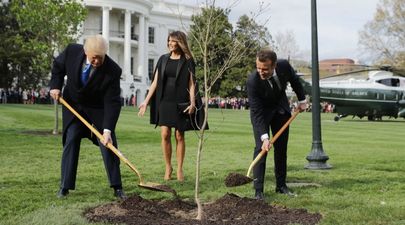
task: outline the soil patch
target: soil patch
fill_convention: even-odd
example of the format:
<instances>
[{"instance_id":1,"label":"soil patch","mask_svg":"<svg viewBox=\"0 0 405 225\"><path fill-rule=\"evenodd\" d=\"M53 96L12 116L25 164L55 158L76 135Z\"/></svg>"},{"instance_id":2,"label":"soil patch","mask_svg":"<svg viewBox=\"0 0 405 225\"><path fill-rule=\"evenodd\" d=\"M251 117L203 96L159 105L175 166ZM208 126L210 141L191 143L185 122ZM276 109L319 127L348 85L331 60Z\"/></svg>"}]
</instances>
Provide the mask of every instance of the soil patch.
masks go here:
<instances>
[{"instance_id":1,"label":"soil patch","mask_svg":"<svg viewBox=\"0 0 405 225\"><path fill-rule=\"evenodd\" d=\"M106 222L115 224L120 223L124 223L130 225L151 225L155 224L164 225L173 225L177 224L186 225L266 225L274 225L303 224L308 225L317 224L322 217L319 213L309 213L304 209L291 209L284 207L275 205L271 205L263 201L242 197L228 193L221 198L211 203L204 204L203 208L205 213L205 218L201 221L195 220L197 207L194 203L185 202L180 199L175 199L163 201L151 200L144 199L136 194L121 202L107 204L88 209L84 212L84 216L91 222Z\"/></svg>"}]
</instances>

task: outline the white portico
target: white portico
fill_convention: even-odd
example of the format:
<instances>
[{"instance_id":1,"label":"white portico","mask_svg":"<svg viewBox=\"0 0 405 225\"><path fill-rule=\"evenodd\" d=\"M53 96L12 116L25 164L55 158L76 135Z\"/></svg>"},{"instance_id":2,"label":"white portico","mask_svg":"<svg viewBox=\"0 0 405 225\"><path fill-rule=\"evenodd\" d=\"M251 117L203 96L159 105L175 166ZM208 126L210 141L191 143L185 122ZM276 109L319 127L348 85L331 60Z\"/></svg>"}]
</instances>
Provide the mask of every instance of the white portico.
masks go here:
<instances>
[{"instance_id":1,"label":"white portico","mask_svg":"<svg viewBox=\"0 0 405 225\"><path fill-rule=\"evenodd\" d=\"M122 67L123 71L121 80L122 98L128 98L135 95L135 105L140 104L144 99L151 82L153 69L160 55L167 53L167 36L171 31L178 30L188 31L187 30L191 22L191 15L197 11L197 7L155 0L84 0L84 4L88 10L88 15L82 27L82 35L78 41L82 44L88 35L102 34L109 43L109 50L108 55Z\"/></svg>"}]
</instances>

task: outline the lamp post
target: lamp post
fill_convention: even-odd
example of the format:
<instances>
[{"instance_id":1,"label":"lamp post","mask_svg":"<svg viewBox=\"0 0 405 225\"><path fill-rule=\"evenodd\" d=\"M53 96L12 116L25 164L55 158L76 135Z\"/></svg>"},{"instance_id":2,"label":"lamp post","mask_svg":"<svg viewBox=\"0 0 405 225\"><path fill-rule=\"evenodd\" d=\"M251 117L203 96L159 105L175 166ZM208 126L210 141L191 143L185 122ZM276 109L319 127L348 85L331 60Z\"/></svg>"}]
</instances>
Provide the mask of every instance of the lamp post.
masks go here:
<instances>
[{"instance_id":1,"label":"lamp post","mask_svg":"<svg viewBox=\"0 0 405 225\"><path fill-rule=\"evenodd\" d=\"M322 146L321 133L320 111L319 76L318 50L317 33L317 23L316 4L316 0L311 0L311 15L312 51L312 131L313 135L312 150L306 158L309 162L305 167L307 169L329 169L333 167L326 163L329 158L325 153Z\"/></svg>"}]
</instances>

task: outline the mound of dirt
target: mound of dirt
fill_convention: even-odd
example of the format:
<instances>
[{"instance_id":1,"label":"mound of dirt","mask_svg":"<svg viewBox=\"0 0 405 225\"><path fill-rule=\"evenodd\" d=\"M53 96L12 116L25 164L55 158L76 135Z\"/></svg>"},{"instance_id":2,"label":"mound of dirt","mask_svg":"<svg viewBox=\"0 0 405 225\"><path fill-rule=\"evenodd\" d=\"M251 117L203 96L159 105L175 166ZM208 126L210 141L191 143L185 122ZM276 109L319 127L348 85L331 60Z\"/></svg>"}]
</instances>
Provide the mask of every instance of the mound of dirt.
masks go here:
<instances>
[{"instance_id":1,"label":"mound of dirt","mask_svg":"<svg viewBox=\"0 0 405 225\"><path fill-rule=\"evenodd\" d=\"M155 224L164 225L209 225L279 225L285 225L293 223L310 225L318 223L322 216L318 213L309 213L304 209L290 209L279 206L273 206L263 201L247 198L242 198L234 194L228 193L221 198L211 203L204 204L203 208L205 213L205 218L201 221L195 220L197 208L195 204L176 199L164 201L157 201L144 199L137 195L132 196L124 201L103 205L88 209L84 212L84 216L91 222L106 222L115 224L120 223L124 223L130 225L151 225Z\"/></svg>"}]
</instances>

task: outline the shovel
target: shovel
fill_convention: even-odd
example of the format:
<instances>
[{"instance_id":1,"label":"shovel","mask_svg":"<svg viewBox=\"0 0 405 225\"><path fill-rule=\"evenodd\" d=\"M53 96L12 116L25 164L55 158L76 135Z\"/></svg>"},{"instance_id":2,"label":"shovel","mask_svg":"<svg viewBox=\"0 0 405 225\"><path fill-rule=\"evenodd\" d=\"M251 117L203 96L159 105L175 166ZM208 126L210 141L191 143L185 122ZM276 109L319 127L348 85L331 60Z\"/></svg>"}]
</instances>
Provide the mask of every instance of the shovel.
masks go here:
<instances>
[{"instance_id":1,"label":"shovel","mask_svg":"<svg viewBox=\"0 0 405 225\"><path fill-rule=\"evenodd\" d=\"M263 149L256 157L250 165L246 176L241 174L235 173L230 173L225 179L225 184L227 187L231 187L240 186L251 182L254 180L250 176L251 171L255 166L260 159L266 154L267 154L267 151ZM274 143L278 138L284 131L300 112L297 109L290 118L270 140L270 148L272 147Z\"/></svg>"},{"instance_id":2,"label":"shovel","mask_svg":"<svg viewBox=\"0 0 405 225\"><path fill-rule=\"evenodd\" d=\"M174 194L175 195L176 195L176 191L167 186L159 184L158 183L144 182L144 180L140 173L135 166L131 163L129 161L115 146L110 143L108 143L106 147L110 149L113 153L119 157L121 161L123 161L130 169L134 171L139 178L140 182L138 186L143 188L155 191L169 192ZM102 134L90 124L74 109L61 97L58 98L59 102L61 103L67 108L86 126L102 141L104 138Z\"/></svg>"}]
</instances>

